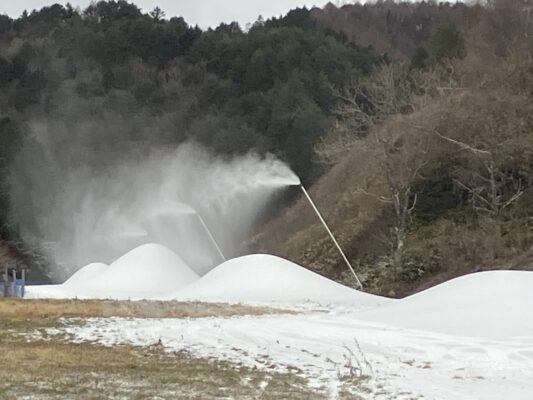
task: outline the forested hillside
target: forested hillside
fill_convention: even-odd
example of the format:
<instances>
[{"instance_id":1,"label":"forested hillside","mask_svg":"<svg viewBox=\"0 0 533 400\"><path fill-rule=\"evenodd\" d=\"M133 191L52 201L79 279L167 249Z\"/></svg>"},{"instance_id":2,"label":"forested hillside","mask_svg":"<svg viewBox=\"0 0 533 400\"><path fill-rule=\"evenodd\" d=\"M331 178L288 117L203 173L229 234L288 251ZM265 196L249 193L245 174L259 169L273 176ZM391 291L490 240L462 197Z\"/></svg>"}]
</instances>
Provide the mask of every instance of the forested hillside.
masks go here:
<instances>
[{"instance_id":1,"label":"forested hillside","mask_svg":"<svg viewBox=\"0 0 533 400\"><path fill-rule=\"evenodd\" d=\"M136 5L120 0L96 2L84 11L54 4L14 19L0 15L0 89L1 239L10 246L10 260L46 270L49 260L42 256L51 245L42 230L44 221L35 217L55 208L54 200L64 181L74 173L81 182L124 158L130 160L159 146L171 147L190 140L206 145L217 154L227 156L249 152L272 153L288 163L310 189L368 290L384 294L402 295L464 273L489 268L527 268L533 260L533 118L533 22L531 1L495 0L482 5L381 2L290 11L285 17L258 21L246 31L234 23L203 31L180 18L166 18L161 8L144 15ZM345 283L352 284L350 274L308 206L291 192L257 230L252 247L288 258Z\"/></svg>"},{"instance_id":2,"label":"forested hillside","mask_svg":"<svg viewBox=\"0 0 533 400\"><path fill-rule=\"evenodd\" d=\"M252 150L261 154L273 153L287 162L309 184L322 172L322 167L314 161L314 146L334 122L333 110L337 102L330 89L342 85L350 79L367 74L380 59L370 48L359 47L332 30L318 26L307 9L294 10L282 18L256 22L246 33L236 24L227 24L205 31L189 25L181 18L166 18L159 8L145 15L132 3L120 0L98 2L83 10L57 4L24 14L16 20L0 15L0 124L2 175L1 237L17 247L28 263L47 264L41 257L43 247L52 246L41 232L41 223L34 216L54 209L54 195L61 191L61 184L74 169L85 171L83 179L90 179L91 171L101 170L120 159L145 152L154 147L176 145L186 140L193 140L210 147L218 154L241 154Z\"/></svg>"}]
</instances>

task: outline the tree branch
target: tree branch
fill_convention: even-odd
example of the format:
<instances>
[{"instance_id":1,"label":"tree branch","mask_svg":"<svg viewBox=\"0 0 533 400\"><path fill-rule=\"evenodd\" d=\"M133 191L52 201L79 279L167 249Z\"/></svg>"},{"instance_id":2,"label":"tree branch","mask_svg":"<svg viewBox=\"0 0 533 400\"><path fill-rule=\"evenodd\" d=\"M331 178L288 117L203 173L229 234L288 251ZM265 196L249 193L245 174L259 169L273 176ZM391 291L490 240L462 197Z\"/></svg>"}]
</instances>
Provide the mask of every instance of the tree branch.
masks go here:
<instances>
[{"instance_id":1,"label":"tree branch","mask_svg":"<svg viewBox=\"0 0 533 400\"><path fill-rule=\"evenodd\" d=\"M393 201L389 198L372 193L360 188L359 187L356 191L356 193L359 193L363 194L376 198L381 201L385 203L393 203Z\"/></svg>"},{"instance_id":2,"label":"tree branch","mask_svg":"<svg viewBox=\"0 0 533 400\"><path fill-rule=\"evenodd\" d=\"M461 149L470 151L476 154L491 155L490 151L483 150L475 148L467 144L443 135L439 132L436 130L434 130L434 133L441 138L454 144L458 145Z\"/></svg>"},{"instance_id":3,"label":"tree branch","mask_svg":"<svg viewBox=\"0 0 533 400\"><path fill-rule=\"evenodd\" d=\"M480 200L484 203L488 205L490 211L491 209L492 211L492 206L491 202L486 199L473 189L467 186L455 178L454 181L457 184L462 188L466 190L470 193L476 198Z\"/></svg>"}]
</instances>

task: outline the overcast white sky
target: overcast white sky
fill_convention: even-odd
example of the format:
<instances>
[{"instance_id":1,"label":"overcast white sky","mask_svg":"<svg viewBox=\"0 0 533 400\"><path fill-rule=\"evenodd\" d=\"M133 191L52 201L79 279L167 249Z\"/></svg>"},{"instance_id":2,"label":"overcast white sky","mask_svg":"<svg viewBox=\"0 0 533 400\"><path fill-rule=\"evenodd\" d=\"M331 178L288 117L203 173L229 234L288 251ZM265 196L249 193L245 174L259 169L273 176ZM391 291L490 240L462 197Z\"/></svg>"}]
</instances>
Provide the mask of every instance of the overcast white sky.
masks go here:
<instances>
[{"instance_id":1,"label":"overcast white sky","mask_svg":"<svg viewBox=\"0 0 533 400\"><path fill-rule=\"evenodd\" d=\"M145 12L151 11L154 7L158 6L165 11L167 17L178 16L183 16L190 25L198 25L203 28L211 26L216 26L221 22L238 21L243 27L248 22L254 22L260 14L266 18L273 16L278 16L298 6L322 6L328 3L328 0L135 0L131 1ZM0 14L7 14L13 17L18 17L25 8L29 11L56 3L65 4L68 0L0 0ZM84 8L91 3L91 0L70 0L71 5Z\"/></svg>"}]
</instances>

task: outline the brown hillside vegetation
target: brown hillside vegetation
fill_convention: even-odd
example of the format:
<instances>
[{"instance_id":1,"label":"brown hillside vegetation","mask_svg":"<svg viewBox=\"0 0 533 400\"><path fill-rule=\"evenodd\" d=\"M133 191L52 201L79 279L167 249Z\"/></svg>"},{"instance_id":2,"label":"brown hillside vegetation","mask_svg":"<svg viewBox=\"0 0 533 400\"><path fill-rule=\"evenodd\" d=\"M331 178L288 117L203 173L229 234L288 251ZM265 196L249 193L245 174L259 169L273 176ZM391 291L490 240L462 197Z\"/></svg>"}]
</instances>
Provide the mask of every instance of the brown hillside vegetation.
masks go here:
<instances>
[{"instance_id":1,"label":"brown hillside vegetation","mask_svg":"<svg viewBox=\"0 0 533 400\"><path fill-rule=\"evenodd\" d=\"M260 315L276 311L262 308L216 304L161 302L80 301L76 300L26 300L0 299L0 396L1 400L30 399L152 399L156 398L175 399L234 398L243 399L257 399L257 392L264 399L276 399L295 398L318 399L325 398L322 394L308 388L304 379L290 373L280 373L249 368L244 365L208 358L198 358L185 351L170 352L157 342L145 347L122 345L106 346L91 342L75 343L66 335L50 335L48 330L63 329L85 323L87 317L166 318L199 318L214 316Z\"/></svg>"},{"instance_id":2,"label":"brown hillside vegetation","mask_svg":"<svg viewBox=\"0 0 533 400\"><path fill-rule=\"evenodd\" d=\"M318 159L334 165L311 189L311 193L368 290L377 293L401 296L469 272L498 268L530 268L533 261L533 20L529 17L533 2L494 1L483 7L464 8L475 14L476 23L461 32L462 50L434 60L421 69L407 63L382 65L368 78L356 81L348 87L333 89L346 103L338 109L339 124L317 148ZM286 257L334 279L353 285L353 279L307 203L300 199L278 217L261 228L255 239L257 249ZM337 10L349 24L356 24L361 15L354 12L365 8L351 6ZM416 10L420 7L403 4L396 7ZM378 11L388 3L378 3Z\"/></svg>"}]
</instances>

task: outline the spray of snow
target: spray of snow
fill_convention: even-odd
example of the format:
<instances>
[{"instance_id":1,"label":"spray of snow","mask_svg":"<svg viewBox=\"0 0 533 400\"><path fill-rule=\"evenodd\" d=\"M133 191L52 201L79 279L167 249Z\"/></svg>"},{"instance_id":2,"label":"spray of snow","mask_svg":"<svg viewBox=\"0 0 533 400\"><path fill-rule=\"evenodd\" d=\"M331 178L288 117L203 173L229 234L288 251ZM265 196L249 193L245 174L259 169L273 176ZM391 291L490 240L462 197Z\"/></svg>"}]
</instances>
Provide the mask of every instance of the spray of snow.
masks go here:
<instances>
[{"instance_id":1,"label":"spray of snow","mask_svg":"<svg viewBox=\"0 0 533 400\"><path fill-rule=\"evenodd\" d=\"M82 169L71 173L54 200L54 207L41 217L41 230L54 246L50 248L51 257L58 264L54 276L56 280L62 281L82 266L96 260L108 263L136 246L151 242L160 243L180 255L188 265L202 275L220 262L220 257L207 236L195 214L200 214L226 256L231 257L242 253L241 243L245 240L250 228L273 194L281 188L299 183L299 179L286 164L270 155L263 157L253 153L233 158L220 157L195 144L186 143L173 150L153 150L148 154L112 167L102 168L105 172L97 174L93 171Z\"/></svg>"}]
</instances>

